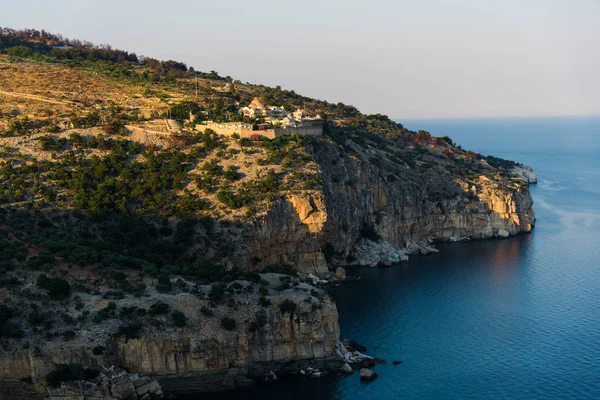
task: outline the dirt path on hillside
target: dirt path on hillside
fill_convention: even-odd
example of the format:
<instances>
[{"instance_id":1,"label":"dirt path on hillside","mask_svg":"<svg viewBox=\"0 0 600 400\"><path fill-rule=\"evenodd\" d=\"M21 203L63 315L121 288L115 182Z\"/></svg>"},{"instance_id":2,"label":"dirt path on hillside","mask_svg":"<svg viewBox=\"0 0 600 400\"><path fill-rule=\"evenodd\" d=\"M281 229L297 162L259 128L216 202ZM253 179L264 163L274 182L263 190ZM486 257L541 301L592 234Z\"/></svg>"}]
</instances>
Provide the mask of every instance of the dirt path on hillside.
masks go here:
<instances>
[{"instance_id":1,"label":"dirt path on hillside","mask_svg":"<svg viewBox=\"0 0 600 400\"><path fill-rule=\"evenodd\" d=\"M34 95L14 92L0 91L0 95L4 95L13 97L32 100L61 105L68 105L75 106L76 103L68 101L64 101L51 99L36 95Z\"/></svg>"}]
</instances>

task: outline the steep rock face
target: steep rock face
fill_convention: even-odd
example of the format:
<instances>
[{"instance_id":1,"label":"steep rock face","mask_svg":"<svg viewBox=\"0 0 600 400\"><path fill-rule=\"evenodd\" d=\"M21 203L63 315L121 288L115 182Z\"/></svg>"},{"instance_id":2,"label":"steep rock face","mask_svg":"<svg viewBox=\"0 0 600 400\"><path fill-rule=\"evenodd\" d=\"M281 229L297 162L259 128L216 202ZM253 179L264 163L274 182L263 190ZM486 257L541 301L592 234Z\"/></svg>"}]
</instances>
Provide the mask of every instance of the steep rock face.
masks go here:
<instances>
[{"instance_id":1,"label":"steep rock face","mask_svg":"<svg viewBox=\"0 0 600 400\"><path fill-rule=\"evenodd\" d=\"M293 195L273 207L265 219L255 226L251 253L260 258L262 265L275 264L291 264L304 273L327 274L326 264L339 265L355 263L373 265L378 261L388 264L405 258L403 253L431 252L430 242L499 237L532 231L535 220L533 202L526 182L519 186L511 186L500 178L496 181L483 175L469 180L457 173L439 168L433 171L412 168L392 162L374 149L363 150L359 148L341 149L325 139L313 143L311 151L321 168L323 190Z\"/></svg>"},{"instance_id":2,"label":"steep rock face","mask_svg":"<svg viewBox=\"0 0 600 400\"><path fill-rule=\"evenodd\" d=\"M296 194L291 194L273 206L264 218L254 225L251 247L251 253L255 261L263 266L275 264L294 265L303 273L323 275L327 273L327 264L322 249L321 236L328 217L324 196L322 192L309 191ZM246 263L252 265L252 260Z\"/></svg>"},{"instance_id":3,"label":"steep rock face","mask_svg":"<svg viewBox=\"0 0 600 400\"><path fill-rule=\"evenodd\" d=\"M31 379L40 393L44 391L43 384L45 375L54 369L56 364L69 363L78 363L97 370L106 365L119 365L132 372L155 377L167 393L194 393L230 389L248 382L247 377L261 379L266 372L279 370L286 363L306 363L311 365L333 359L335 345L339 338L338 310L329 297L323 297L317 308L302 303L294 314L283 313L276 307L270 308L266 325L251 331L221 332L217 334L200 329L182 329L175 332L152 330L135 339L109 339L104 356L93 355L89 348L64 343L59 351L48 351L24 350L4 353L0 358L0 388L11 388L13 395L18 388L20 393L25 390L17 384L21 378Z\"/></svg>"}]
</instances>

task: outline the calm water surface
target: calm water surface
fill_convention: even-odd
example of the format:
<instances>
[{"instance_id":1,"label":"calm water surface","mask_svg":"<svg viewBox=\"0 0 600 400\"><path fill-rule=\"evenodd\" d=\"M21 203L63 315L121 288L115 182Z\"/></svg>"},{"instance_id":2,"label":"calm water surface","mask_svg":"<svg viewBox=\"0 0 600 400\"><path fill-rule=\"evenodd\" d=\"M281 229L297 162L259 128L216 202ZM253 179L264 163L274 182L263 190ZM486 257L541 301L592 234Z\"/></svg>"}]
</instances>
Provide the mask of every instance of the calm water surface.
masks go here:
<instances>
[{"instance_id":1,"label":"calm water surface","mask_svg":"<svg viewBox=\"0 0 600 400\"><path fill-rule=\"evenodd\" d=\"M214 397L232 399L591 399L600 397L600 118L516 118L511 119L443 120L403 121L408 128L429 130L436 136L449 135L464 148L520 161L534 167L541 182L532 188L538 222L533 233L505 240L439 245L440 254L412 258L408 263L387 269L353 269L348 274L361 276L363 280L346 283L333 292L338 305L342 337L352 338L368 347L368 353L389 360L402 359L402 365L379 365L374 368L381 377L368 384L361 383L357 375L335 379L294 381L273 385L267 385Z\"/></svg>"}]
</instances>

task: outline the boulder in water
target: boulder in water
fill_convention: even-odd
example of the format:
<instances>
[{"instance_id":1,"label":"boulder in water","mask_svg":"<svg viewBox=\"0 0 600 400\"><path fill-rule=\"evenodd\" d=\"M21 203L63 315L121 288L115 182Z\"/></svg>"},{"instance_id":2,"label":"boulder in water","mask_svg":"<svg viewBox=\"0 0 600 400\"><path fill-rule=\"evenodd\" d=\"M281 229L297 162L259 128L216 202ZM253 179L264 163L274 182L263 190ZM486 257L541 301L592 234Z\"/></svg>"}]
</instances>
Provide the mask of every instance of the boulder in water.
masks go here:
<instances>
[{"instance_id":1,"label":"boulder in water","mask_svg":"<svg viewBox=\"0 0 600 400\"><path fill-rule=\"evenodd\" d=\"M340 369L341 372L345 374L353 374L354 371L352 367L347 363L345 363Z\"/></svg>"},{"instance_id":2,"label":"boulder in water","mask_svg":"<svg viewBox=\"0 0 600 400\"><path fill-rule=\"evenodd\" d=\"M378 375L372 370L367 368L361 368L360 371L360 379L362 380L371 381L375 379Z\"/></svg>"}]
</instances>

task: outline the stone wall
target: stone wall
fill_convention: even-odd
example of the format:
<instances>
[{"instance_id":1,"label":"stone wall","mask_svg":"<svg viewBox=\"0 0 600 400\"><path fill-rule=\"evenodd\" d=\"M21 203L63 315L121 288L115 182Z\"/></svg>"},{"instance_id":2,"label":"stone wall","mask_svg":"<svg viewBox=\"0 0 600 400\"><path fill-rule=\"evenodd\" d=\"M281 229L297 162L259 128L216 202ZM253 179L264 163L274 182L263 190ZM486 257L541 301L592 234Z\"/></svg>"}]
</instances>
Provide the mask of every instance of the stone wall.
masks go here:
<instances>
[{"instance_id":1,"label":"stone wall","mask_svg":"<svg viewBox=\"0 0 600 400\"><path fill-rule=\"evenodd\" d=\"M321 136L323 133L323 128L322 124L315 124L309 126L291 127L279 128L275 128L275 136L279 137L280 136L295 134L315 136Z\"/></svg>"},{"instance_id":2,"label":"stone wall","mask_svg":"<svg viewBox=\"0 0 600 400\"><path fill-rule=\"evenodd\" d=\"M242 123L212 123L200 124L196 126L197 130L211 129L219 135L231 137L229 136L236 134L243 138L250 138L254 135L260 135L271 139L282 136L294 134L317 136L323 135L323 128L322 124L318 124L296 127L275 127L274 129L258 130L253 130L251 125Z\"/></svg>"}]
</instances>

